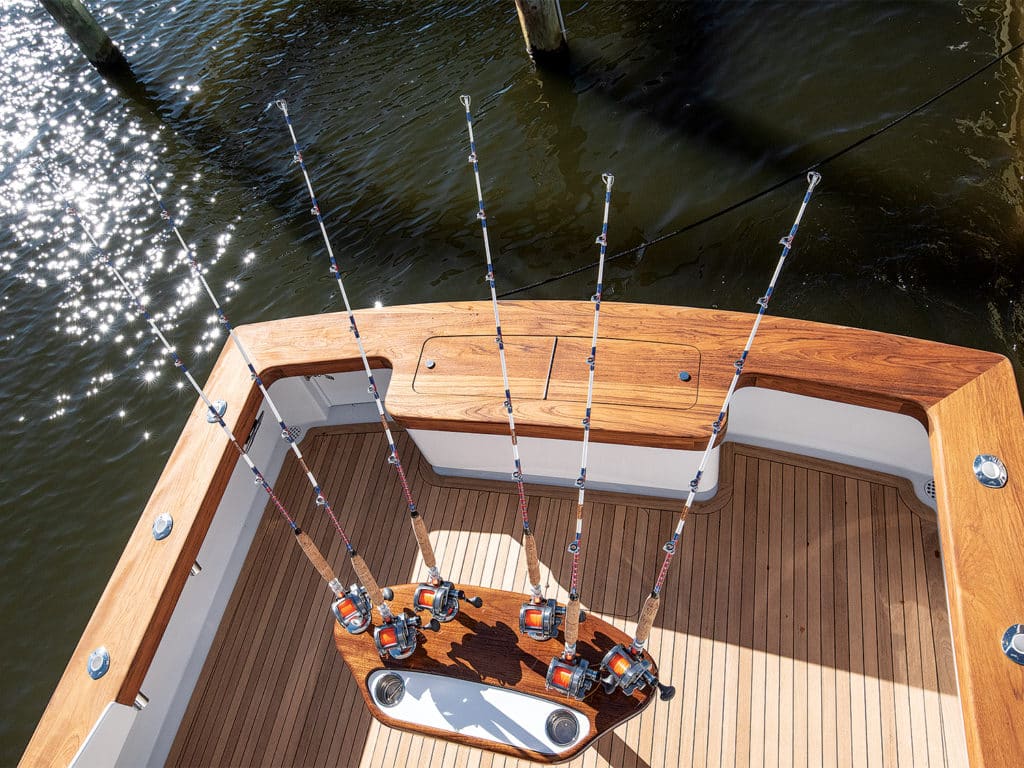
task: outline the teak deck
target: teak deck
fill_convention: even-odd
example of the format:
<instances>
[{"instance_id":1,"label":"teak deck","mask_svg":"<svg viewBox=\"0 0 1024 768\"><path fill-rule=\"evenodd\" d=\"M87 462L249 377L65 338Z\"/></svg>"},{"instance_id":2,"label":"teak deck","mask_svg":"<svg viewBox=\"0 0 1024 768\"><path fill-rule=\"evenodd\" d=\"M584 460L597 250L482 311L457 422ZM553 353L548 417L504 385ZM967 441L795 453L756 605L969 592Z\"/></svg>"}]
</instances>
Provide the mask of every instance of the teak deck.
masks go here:
<instances>
[{"instance_id":1,"label":"teak deck","mask_svg":"<svg viewBox=\"0 0 1024 768\"><path fill-rule=\"evenodd\" d=\"M671 703L657 702L570 763L575 766L775 765L966 765L966 747L955 678L935 516L896 478L805 458L725 443L720 488L715 500L694 508L650 644L663 678L679 689ZM168 765L289 765L436 766L513 765L519 761L386 728L372 719L334 645L328 594L273 511L266 511L172 750ZM402 433L400 445L444 571L457 581L520 591L527 581L511 484L437 477ZM415 580L423 570L377 425L314 430L302 446L314 470L344 507L357 545L382 583ZM629 632L678 509L674 502L592 492L582 575L584 605ZM574 491L535 486L528 488L549 594L564 600L569 566L565 550L575 512ZM276 486L289 509L304 509L300 522L334 563L342 563L340 544L324 516L314 517L304 479L290 456Z\"/></svg>"}]
</instances>

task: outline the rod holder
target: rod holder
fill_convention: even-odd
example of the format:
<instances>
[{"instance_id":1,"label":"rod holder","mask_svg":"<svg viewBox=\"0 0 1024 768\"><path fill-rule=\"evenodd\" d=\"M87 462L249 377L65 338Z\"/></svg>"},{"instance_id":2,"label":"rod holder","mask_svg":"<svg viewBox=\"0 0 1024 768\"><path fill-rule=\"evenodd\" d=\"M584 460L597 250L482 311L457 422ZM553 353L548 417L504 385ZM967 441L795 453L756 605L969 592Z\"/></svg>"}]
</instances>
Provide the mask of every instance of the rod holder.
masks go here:
<instances>
[{"instance_id":1,"label":"rod holder","mask_svg":"<svg viewBox=\"0 0 1024 768\"><path fill-rule=\"evenodd\" d=\"M219 399L212 402L213 408L216 412L217 416L214 416L214 413L208 408L206 412L206 419L208 423L213 424L218 423L219 420L222 419L226 412L228 404L225 400Z\"/></svg>"},{"instance_id":2,"label":"rod holder","mask_svg":"<svg viewBox=\"0 0 1024 768\"><path fill-rule=\"evenodd\" d=\"M973 471L978 481L984 486L997 489L1005 486L1008 479L1007 469L1003 463L997 456L982 454L975 457L973 464Z\"/></svg>"},{"instance_id":3,"label":"rod holder","mask_svg":"<svg viewBox=\"0 0 1024 768\"><path fill-rule=\"evenodd\" d=\"M1020 665L1024 665L1024 624L1017 624L1009 627L1004 634L1002 640L1002 647L1005 654L1010 660Z\"/></svg>"},{"instance_id":4,"label":"rod holder","mask_svg":"<svg viewBox=\"0 0 1024 768\"><path fill-rule=\"evenodd\" d=\"M154 520L152 527L152 534L155 540L160 541L168 537L172 531L173 525L173 518L168 512L162 512Z\"/></svg>"},{"instance_id":5,"label":"rod holder","mask_svg":"<svg viewBox=\"0 0 1024 768\"><path fill-rule=\"evenodd\" d=\"M87 672L93 680L97 680L106 674L109 669L110 663L110 655L105 646L101 646L92 651L87 662Z\"/></svg>"}]
</instances>

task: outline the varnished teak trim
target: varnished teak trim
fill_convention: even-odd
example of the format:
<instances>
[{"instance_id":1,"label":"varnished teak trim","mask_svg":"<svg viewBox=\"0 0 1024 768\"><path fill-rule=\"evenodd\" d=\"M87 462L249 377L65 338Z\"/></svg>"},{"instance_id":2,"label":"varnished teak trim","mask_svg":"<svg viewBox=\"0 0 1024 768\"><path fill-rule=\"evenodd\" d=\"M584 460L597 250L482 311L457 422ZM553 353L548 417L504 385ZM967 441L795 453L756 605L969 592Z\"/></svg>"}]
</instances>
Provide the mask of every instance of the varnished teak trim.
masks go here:
<instances>
[{"instance_id":1,"label":"varnished teak trim","mask_svg":"<svg viewBox=\"0 0 1024 768\"><path fill-rule=\"evenodd\" d=\"M1010 533L1024 529L1024 425L1011 366L999 355L908 338L768 316L741 382L910 414L928 424L932 442L946 576L970 756L977 765L1004 766L1024 752L1024 732L1013 728L1024 700L1024 669L1005 660L997 640L1007 625L1024 620L1024 538ZM148 668L236 459L222 435L207 428L197 403L21 761L25 765L67 765L109 702L131 703ZM693 345L701 352L701 379L696 405L684 413L608 405L592 428L592 440L685 448L702 447L751 323L750 315L708 310L608 303L603 310L602 336ZM499 399L418 394L411 385L423 340L434 335L489 334L493 317L489 303L471 302L361 310L358 318L369 356L393 367L387 408L405 426L500 433L505 416ZM238 329L265 381L278 376L357 369L358 361L347 323L339 313L257 324ZM504 302L503 330L520 335L586 336L593 311L589 302ZM229 413L229 423L246 429L254 415L259 396L237 351L228 343L206 385L211 394L245 406ZM578 433L580 405L549 400L523 403L516 416L522 435L570 438ZM980 452L998 453L1010 468L1010 483L999 492L980 488L970 472L970 461ZM104 644L111 652L111 670L96 682L83 672L90 650ZM156 543L149 532L152 518L165 508L175 508L175 535Z\"/></svg>"}]
</instances>

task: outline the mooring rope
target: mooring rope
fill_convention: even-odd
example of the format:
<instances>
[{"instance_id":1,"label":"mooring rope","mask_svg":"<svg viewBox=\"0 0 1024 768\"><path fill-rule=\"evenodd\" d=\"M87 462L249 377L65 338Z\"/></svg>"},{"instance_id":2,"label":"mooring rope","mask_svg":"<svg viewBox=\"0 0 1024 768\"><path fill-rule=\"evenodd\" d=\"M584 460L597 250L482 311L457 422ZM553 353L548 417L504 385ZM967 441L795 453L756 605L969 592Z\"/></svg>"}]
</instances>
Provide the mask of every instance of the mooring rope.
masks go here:
<instances>
[{"instance_id":1,"label":"mooring rope","mask_svg":"<svg viewBox=\"0 0 1024 768\"><path fill-rule=\"evenodd\" d=\"M592 298L594 308L591 350L586 362L588 366L588 385L583 427L580 474L576 481L578 493L575 536L568 549L572 557L569 591L569 599L566 610L566 625L564 658L571 661L575 656L580 607L578 586L579 580L579 564L582 548L586 483L594 385L601 301L603 289L603 274L608 241L608 228L611 194L614 178L611 173L604 173L601 178L605 186L604 209L601 233L595 241L600 247L596 291Z\"/></svg>"},{"instance_id":2,"label":"mooring rope","mask_svg":"<svg viewBox=\"0 0 1024 768\"><path fill-rule=\"evenodd\" d=\"M230 442L254 475L256 483L262 487L277 510L284 518L295 535L298 543L310 561L325 580L334 594L339 597L343 595L345 590L322 554L311 539L298 525L263 474L237 439L217 408L183 362L139 297L109 256L96 239L77 210L67 199L63 199L65 213L75 219L91 244L97 257L107 268L121 286L138 312L148 322L152 331L183 375L205 404L209 414L208 418L218 424ZM346 536L342 534L353 562L359 557ZM390 615L385 604L382 616ZM51 177L50 181L55 190L59 189Z\"/></svg>"},{"instance_id":3,"label":"mooring rope","mask_svg":"<svg viewBox=\"0 0 1024 768\"><path fill-rule=\"evenodd\" d=\"M813 171L807 174L808 185L800 207L788 235L781 239L782 251L765 295L757 300L759 308L741 356L734 362L734 372L717 418L712 425L712 433L703 453L694 477L690 482L688 495L671 538L663 547L665 556L654 586L642 609L633 643L634 652L640 652L645 645L660 603L660 594L690 510L693 504L708 461L724 423L729 406L763 317L766 313L777 282L812 194L821 179L821 175Z\"/></svg>"},{"instance_id":4,"label":"mooring rope","mask_svg":"<svg viewBox=\"0 0 1024 768\"><path fill-rule=\"evenodd\" d=\"M389 448L389 462L396 471L408 509L413 529L432 583L443 582L428 536L424 522L415 502L394 438L389 426L383 405L358 328L323 218L297 138L285 100L277 100L271 104L281 109L293 144L293 161L301 170L312 205L310 212L317 220L330 261L330 274L336 279L345 307L349 323L349 330L354 336L369 384L368 392L372 395Z\"/></svg>"},{"instance_id":5,"label":"mooring rope","mask_svg":"<svg viewBox=\"0 0 1024 768\"><path fill-rule=\"evenodd\" d=\"M524 474L519 450L507 364L497 295L494 269L489 242L487 219L483 198L478 159L473 128L473 123L470 107L471 99L469 95L461 95L460 101L464 107L470 142L468 161L473 167L478 203L477 217L480 221L487 267L485 279L489 286L495 323L496 334L495 341L497 346L504 388L504 406L508 420L514 466L512 478L516 485L524 539L530 585L531 599L534 603L540 603L544 599L540 576L539 557L535 537L530 525L527 500L524 485Z\"/></svg>"}]
</instances>

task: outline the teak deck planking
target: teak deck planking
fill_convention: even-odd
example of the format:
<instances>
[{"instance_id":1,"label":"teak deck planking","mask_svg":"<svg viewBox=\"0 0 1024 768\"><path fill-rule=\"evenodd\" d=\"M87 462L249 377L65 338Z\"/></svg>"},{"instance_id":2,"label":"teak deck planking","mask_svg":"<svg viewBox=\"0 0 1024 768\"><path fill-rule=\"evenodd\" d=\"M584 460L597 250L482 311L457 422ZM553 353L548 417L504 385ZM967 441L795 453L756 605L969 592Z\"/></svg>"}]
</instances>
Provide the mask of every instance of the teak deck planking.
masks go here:
<instances>
[{"instance_id":1,"label":"teak deck planking","mask_svg":"<svg viewBox=\"0 0 1024 768\"><path fill-rule=\"evenodd\" d=\"M972 764L1002 766L1024 753L1024 731L1010 727L1024 701L1024 669L1005 658L997 638L1024 615L1024 540L1005 533L1024 529L1024 420L1011 364L1001 355L888 334L767 316L739 383L908 414L928 427L932 450L945 581L929 581L929 590L945 590L949 604L956 672ZM150 666L237 459L224 437L205 423L203 404L197 402L21 760L24 765L67 766L112 701L130 707ZM603 310L602 337L620 339L628 361L630 344L674 343L698 349L697 400L687 409L629 407L637 373L630 365L601 367L613 380L600 425L592 427L591 440L690 449L703 447L753 317L745 313L612 302ZM489 302L428 304L357 312L371 363L393 368L387 403L390 414L406 427L502 434L506 428L504 411L494 397L417 392L413 385L427 338L464 335L488 338L494 326ZM268 384L280 377L359 370L361 366L344 315L331 313L239 327L259 375ZM589 302L503 301L503 328L508 335L570 339L589 336L593 310ZM205 387L233 404L225 419L234 429L246 429L258 411L261 397L234 345L228 341ZM516 400L520 435L577 439L580 403L570 399ZM978 453L996 453L1010 469L1008 486L998 491L980 487L969 468ZM83 673L89 652L102 644L111 651L111 669L97 682ZM150 535L151 519L167 508L176 509L174 535L158 543ZM822 739L843 738L825 728ZM741 654L741 666L755 663ZM846 557L839 545L831 555ZM835 653L849 652L837 643Z\"/></svg>"},{"instance_id":2,"label":"teak deck planking","mask_svg":"<svg viewBox=\"0 0 1024 768\"><path fill-rule=\"evenodd\" d=\"M851 468L726 442L719 495L691 515L650 644L663 678L679 689L673 702L657 702L570 762L572 766L779 765L966 765L966 750L957 701L934 513L918 503L903 480ZM168 766L352 765L389 767L413 759L421 766L515 766L529 763L387 728L370 718L357 685L334 647L328 592L300 555L275 511L267 509L174 744ZM515 591L527 588L511 484L439 477L430 470L405 434L398 437L444 573L459 582ZM302 444L307 460L359 526L351 534L381 582L407 581L425 572L405 517L397 482L385 461L378 425L317 429ZM678 508L673 501L591 492L581 578L584 605L623 631L630 632ZM575 494L572 490L531 485L529 498L549 594L565 601ZM286 506L304 511L301 523L339 565L345 557L327 518L311 510L303 476L289 456L279 484Z\"/></svg>"}]
</instances>

